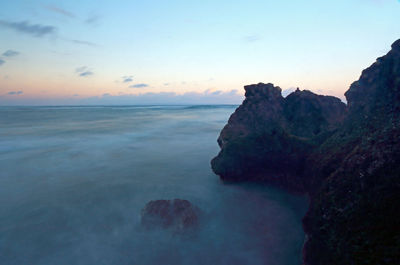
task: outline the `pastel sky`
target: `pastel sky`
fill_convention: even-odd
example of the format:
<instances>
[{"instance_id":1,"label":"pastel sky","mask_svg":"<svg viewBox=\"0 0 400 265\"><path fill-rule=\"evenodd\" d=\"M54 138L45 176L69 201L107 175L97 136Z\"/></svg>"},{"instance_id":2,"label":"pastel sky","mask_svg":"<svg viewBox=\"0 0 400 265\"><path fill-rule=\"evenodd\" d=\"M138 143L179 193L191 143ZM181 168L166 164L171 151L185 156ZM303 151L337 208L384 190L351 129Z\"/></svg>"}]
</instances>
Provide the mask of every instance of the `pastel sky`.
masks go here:
<instances>
[{"instance_id":1,"label":"pastel sky","mask_svg":"<svg viewBox=\"0 0 400 265\"><path fill-rule=\"evenodd\" d=\"M389 50L391 44L400 37L400 4L398 0L344 0L326 1L316 0L272 1L234 0L170 1L76 0L62 1L0 0L0 105L115 104L195 104L240 103L243 96L243 86L259 82L272 83L287 91L296 87L343 98L343 94L364 69Z\"/></svg>"}]
</instances>

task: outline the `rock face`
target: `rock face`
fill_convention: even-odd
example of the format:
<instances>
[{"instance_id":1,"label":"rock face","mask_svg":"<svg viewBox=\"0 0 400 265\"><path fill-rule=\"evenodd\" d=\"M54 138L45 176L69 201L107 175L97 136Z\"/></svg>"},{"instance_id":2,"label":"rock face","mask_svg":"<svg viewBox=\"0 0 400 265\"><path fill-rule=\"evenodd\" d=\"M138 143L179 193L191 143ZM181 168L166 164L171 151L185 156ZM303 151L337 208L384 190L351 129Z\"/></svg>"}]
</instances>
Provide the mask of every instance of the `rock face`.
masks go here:
<instances>
[{"instance_id":1,"label":"rock face","mask_svg":"<svg viewBox=\"0 0 400 265\"><path fill-rule=\"evenodd\" d=\"M197 225L198 221L198 209L189 202L190 201L179 199L175 199L173 200L157 200L148 202L142 212L141 222L144 227L149 228L157 228L172 229L176 232L181 232Z\"/></svg>"},{"instance_id":2,"label":"rock face","mask_svg":"<svg viewBox=\"0 0 400 265\"><path fill-rule=\"evenodd\" d=\"M303 222L305 230L309 237L304 249L305 264L400 264L400 99L400 39L392 45L392 50L386 55L380 58L371 66L362 72L360 79L352 84L349 90L345 93L348 103L348 113L340 129L315 150L308 162L308 175L320 180L313 182L321 184L310 187L312 201L311 206Z\"/></svg>"},{"instance_id":3,"label":"rock face","mask_svg":"<svg viewBox=\"0 0 400 265\"><path fill-rule=\"evenodd\" d=\"M224 180L261 180L295 191L307 192L311 199L310 209L303 220L303 226L308 238L303 249L304 263L308 265L328 264L400 264L400 51L400 39L393 44L390 52L376 61L372 66L362 72L360 79L352 84L350 88L345 94L348 103L346 107L335 98L318 96L307 91L297 91L285 98L281 97L279 88L262 84L246 87L246 99L230 118L218 141L221 147L221 152L212 162L212 168Z\"/></svg>"}]
</instances>

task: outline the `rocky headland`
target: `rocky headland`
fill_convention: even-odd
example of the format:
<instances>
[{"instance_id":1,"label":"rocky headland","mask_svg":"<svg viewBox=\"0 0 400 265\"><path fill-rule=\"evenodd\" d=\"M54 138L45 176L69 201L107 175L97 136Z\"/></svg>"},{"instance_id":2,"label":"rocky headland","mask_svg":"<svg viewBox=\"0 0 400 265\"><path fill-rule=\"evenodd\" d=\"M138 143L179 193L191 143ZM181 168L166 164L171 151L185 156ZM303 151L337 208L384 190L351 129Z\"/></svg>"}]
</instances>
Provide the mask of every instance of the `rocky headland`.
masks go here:
<instances>
[{"instance_id":1,"label":"rocky headland","mask_svg":"<svg viewBox=\"0 0 400 265\"><path fill-rule=\"evenodd\" d=\"M281 96L281 89L271 84L261 84L246 86L245 100L235 111L222 131L217 141L222 150L211 162L213 171L226 182L255 181L275 185L293 192L307 193L310 197L310 207L302 222L306 235L306 242L303 249L303 263L309 265L324 264L400 264L400 39L392 44L392 49L368 68L362 72L360 79L352 84L346 93L347 105L334 97L317 95L309 91L298 89L285 98Z\"/></svg>"}]
</instances>

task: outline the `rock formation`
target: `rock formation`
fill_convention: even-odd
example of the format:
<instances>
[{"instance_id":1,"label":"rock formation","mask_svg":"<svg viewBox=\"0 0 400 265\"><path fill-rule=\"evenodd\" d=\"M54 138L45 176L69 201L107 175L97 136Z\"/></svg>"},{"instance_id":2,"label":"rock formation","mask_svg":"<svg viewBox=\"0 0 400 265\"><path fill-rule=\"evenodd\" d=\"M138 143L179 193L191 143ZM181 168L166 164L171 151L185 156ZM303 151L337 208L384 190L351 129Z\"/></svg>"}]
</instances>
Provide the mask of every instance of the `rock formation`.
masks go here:
<instances>
[{"instance_id":1,"label":"rock formation","mask_svg":"<svg viewBox=\"0 0 400 265\"><path fill-rule=\"evenodd\" d=\"M142 211L141 222L144 227L149 228L157 228L171 229L177 232L182 232L187 229L195 226L198 222L198 209L189 202L190 201L179 199L175 199L173 200L157 200L148 202L145 207Z\"/></svg>"},{"instance_id":2,"label":"rock formation","mask_svg":"<svg viewBox=\"0 0 400 265\"><path fill-rule=\"evenodd\" d=\"M362 72L360 79L352 84L350 88L345 94L348 104L344 105L336 98L319 96L307 91L297 91L282 99L278 86L259 84L246 87L246 99L230 118L228 123L222 131L218 141L222 151L212 161L212 169L226 181L260 180L277 185L293 191L307 192L311 199L310 209L303 220L303 224L307 237L303 252L304 263L308 265L328 264L400 264L400 51L400 39L393 44L390 52L376 61L372 66Z\"/></svg>"},{"instance_id":3,"label":"rock formation","mask_svg":"<svg viewBox=\"0 0 400 265\"><path fill-rule=\"evenodd\" d=\"M303 91L297 90L284 99L281 94L281 89L270 84L261 84L245 86L246 98L243 103L230 118L228 124L224 127L218 140L221 150L217 157L212 160L212 169L226 181L239 181L248 180L265 181L297 191L305 191L305 183L301 175L304 170L305 159L312 149L333 132L343 119L345 112L345 104L335 97L317 95L309 91Z\"/></svg>"}]
</instances>

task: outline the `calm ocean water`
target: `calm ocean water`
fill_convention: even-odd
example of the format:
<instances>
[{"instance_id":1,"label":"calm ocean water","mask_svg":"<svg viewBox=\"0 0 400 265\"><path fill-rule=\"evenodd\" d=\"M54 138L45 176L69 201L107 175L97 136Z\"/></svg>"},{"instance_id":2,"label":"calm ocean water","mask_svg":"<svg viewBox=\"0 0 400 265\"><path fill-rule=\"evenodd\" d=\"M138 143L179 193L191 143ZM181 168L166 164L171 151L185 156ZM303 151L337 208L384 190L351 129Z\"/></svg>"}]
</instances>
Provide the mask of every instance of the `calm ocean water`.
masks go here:
<instances>
[{"instance_id":1,"label":"calm ocean water","mask_svg":"<svg viewBox=\"0 0 400 265\"><path fill-rule=\"evenodd\" d=\"M287 194L276 189L246 185L224 185L210 169L210 160L219 150L216 139L236 106L136 106L100 107L0 107L0 264L36 264L97 264L169 264L173 265L186 264L252 264L287 265L300 264L301 249L304 238L301 226L301 219L306 209L306 198ZM149 200L174 198L188 199L203 210L200 226L193 232L182 235L173 234L169 231L158 230L148 231L140 227L140 211Z\"/></svg>"}]
</instances>

